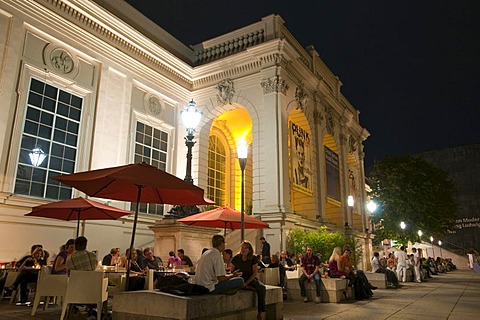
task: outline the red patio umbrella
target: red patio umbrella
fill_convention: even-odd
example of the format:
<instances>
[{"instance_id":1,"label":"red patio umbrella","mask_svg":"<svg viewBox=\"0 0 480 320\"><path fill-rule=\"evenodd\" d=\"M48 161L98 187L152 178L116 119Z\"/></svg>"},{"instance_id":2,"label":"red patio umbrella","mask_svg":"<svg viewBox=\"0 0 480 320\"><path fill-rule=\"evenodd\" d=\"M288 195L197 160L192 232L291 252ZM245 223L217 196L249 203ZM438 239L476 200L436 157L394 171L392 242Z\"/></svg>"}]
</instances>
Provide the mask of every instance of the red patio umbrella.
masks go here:
<instances>
[{"instance_id":1,"label":"red patio umbrella","mask_svg":"<svg viewBox=\"0 0 480 320\"><path fill-rule=\"evenodd\" d=\"M34 207L30 213L25 214L25 216L30 216L51 218L55 219L68 221L75 220L77 221L77 238L79 234L79 226L80 220L115 220L123 216L132 214L131 212L97 202L92 200L79 197L80 198L69 199L42 205Z\"/></svg>"},{"instance_id":2,"label":"red patio umbrella","mask_svg":"<svg viewBox=\"0 0 480 320\"><path fill-rule=\"evenodd\" d=\"M131 252L133 251L138 214L138 208L140 203L172 204L189 206L193 205L212 204L213 202L205 199L203 189L146 163L136 163L115 167L82 172L51 177L60 182L76 188L90 196L125 201L136 202L136 206L133 225L130 248L130 254L128 258L126 278L126 290L128 290L128 285L131 256Z\"/></svg>"},{"instance_id":3,"label":"red patio umbrella","mask_svg":"<svg viewBox=\"0 0 480 320\"><path fill-rule=\"evenodd\" d=\"M179 222L189 225L218 228L224 228L224 233L228 227L228 229L241 229L241 212L235 210L227 206L214 209L183 218L176 220ZM244 215L244 229L255 229L270 228L268 224L258 219L248 215Z\"/></svg>"}]
</instances>

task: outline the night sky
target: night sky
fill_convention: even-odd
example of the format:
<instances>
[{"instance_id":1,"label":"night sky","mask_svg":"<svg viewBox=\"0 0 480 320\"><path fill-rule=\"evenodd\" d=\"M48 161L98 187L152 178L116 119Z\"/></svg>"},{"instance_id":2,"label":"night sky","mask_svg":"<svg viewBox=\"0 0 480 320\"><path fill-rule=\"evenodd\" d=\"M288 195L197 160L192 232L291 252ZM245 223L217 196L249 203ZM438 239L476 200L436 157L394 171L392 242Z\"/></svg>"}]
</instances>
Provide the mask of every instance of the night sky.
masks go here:
<instances>
[{"instance_id":1,"label":"night sky","mask_svg":"<svg viewBox=\"0 0 480 320\"><path fill-rule=\"evenodd\" d=\"M221 1L199 0L127 0L130 4L185 44L196 44L253 23L273 13L281 16L289 30L303 46L313 45L329 68L343 83L342 92L354 107L359 110L361 123L372 135L365 141L366 167L388 155L405 155L458 145L480 142L480 79L480 0L416 0L412 1L328 0L295 1L287 0L225 0Z\"/></svg>"}]
</instances>

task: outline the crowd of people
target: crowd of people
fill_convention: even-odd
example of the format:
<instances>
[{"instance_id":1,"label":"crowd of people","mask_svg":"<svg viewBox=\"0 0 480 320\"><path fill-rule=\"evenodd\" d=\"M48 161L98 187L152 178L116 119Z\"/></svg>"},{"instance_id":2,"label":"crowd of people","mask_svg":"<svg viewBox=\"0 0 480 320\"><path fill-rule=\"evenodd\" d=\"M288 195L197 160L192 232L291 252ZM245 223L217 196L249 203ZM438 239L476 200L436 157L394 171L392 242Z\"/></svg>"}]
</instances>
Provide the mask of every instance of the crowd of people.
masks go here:
<instances>
[{"instance_id":1,"label":"crowd of people","mask_svg":"<svg viewBox=\"0 0 480 320\"><path fill-rule=\"evenodd\" d=\"M354 267L351 259L352 251L349 246L335 247L327 261L323 264L321 254L314 254L312 247L306 248L306 252L298 255L288 253L284 251L271 255L270 246L264 237L260 238L263 250L257 255L249 241L243 241L237 254L226 247L225 238L219 234L212 237L212 247L202 249L202 254L195 267L195 284L203 287L213 294L234 294L240 289L257 291L258 307L258 319L263 319L266 309L265 301L266 287L259 279L258 273L265 268L279 268L279 286L286 288L286 272L301 266L302 271L298 279L301 295L304 302L309 302L305 287L307 282L313 282L315 286L315 302L319 303L321 299L321 277L345 278L354 291L356 300L369 299L377 288L370 284L364 272ZM123 256L119 248L112 248L108 254L104 256L100 263L96 253L87 250L87 238L81 236L75 239L69 239L62 245L58 254L47 263L49 255L39 243L32 246L29 254L16 263L19 273L11 288L4 288L11 291L20 289L20 305L28 300L28 284L37 281L37 275L41 266L50 265L52 274L66 275L71 270L79 270L90 271L95 270L100 266L113 266L117 268L126 268L128 263L130 272L136 276L130 278L129 290L144 289L146 275L150 269L161 270L164 266L162 259L154 254L152 248L134 249L131 254L128 248ZM422 257L421 249L412 248L412 254L408 255L403 245L400 249L381 257L376 251L371 260L372 272L385 273L389 287L399 288L399 282L413 281L421 282L436 274L453 270L456 268L450 259ZM171 268L182 266L193 268L194 264L182 248L175 251L170 251L165 266ZM0 285L4 279L0 279Z\"/></svg>"}]
</instances>

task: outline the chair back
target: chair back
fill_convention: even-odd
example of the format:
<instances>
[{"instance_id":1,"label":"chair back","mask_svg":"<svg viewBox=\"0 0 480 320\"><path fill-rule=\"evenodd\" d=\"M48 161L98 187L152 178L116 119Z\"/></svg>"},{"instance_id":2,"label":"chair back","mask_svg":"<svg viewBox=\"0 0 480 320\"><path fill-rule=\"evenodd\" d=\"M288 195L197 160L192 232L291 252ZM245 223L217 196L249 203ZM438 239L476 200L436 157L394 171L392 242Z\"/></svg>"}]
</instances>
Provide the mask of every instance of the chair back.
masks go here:
<instances>
[{"instance_id":1,"label":"chair back","mask_svg":"<svg viewBox=\"0 0 480 320\"><path fill-rule=\"evenodd\" d=\"M264 269L265 275L265 284L274 286L278 286L280 283L280 279L279 268L277 267L275 268L266 268Z\"/></svg>"},{"instance_id":2,"label":"chair back","mask_svg":"<svg viewBox=\"0 0 480 320\"><path fill-rule=\"evenodd\" d=\"M20 273L19 271L8 271L7 276L6 278L4 287L11 287L16 279L17 277Z\"/></svg>"},{"instance_id":3,"label":"chair back","mask_svg":"<svg viewBox=\"0 0 480 320\"><path fill-rule=\"evenodd\" d=\"M107 291L108 285L108 278L104 277L104 273L97 271L87 271L71 270L65 297L65 303L96 303L99 301L104 301L108 299L108 295Z\"/></svg>"},{"instance_id":4,"label":"chair back","mask_svg":"<svg viewBox=\"0 0 480 320\"><path fill-rule=\"evenodd\" d=\"M37 281L35 293L35 297L31 315L34 316L39 304L42 297L57 297L64 298L69 278L67 275L60 275L51 274L51 268L47 266L42 266L41 270L39 271ZM48 301L45 301L45 308L48 304Z\"/></svg>"}]
</instances>

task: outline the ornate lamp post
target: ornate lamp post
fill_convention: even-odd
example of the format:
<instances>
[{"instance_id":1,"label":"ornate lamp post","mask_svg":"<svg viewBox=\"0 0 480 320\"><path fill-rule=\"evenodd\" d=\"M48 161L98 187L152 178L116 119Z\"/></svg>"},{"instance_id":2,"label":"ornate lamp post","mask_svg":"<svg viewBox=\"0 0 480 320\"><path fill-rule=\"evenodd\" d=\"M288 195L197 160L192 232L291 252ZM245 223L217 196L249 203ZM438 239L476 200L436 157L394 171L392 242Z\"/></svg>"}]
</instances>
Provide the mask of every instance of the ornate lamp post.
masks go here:
<instances>
[{"instance_id":1,"label":"ornate lamp post","mask_svg":"<svg viewBox=\"0 0 480 320\"><path fill-rule=\"evenodd\" d=\"M245 238L245 230L244 226L245 222L244 198L244 188L245 180L244 173L247 161L248 153L248 146L245 140L242 139L242 140L238 142L237 150L238 156L241 172L241 242L243 242Z\"/></svg>"},{"instance_id":2,"label":"ornate lamp post","mask_svg":"<svg viewBox=\"0 0 480 320\"><path fill-rule=\"evenodd\" d=\"M194 137L194 132L200 121L203 114L197 109L196 104L192 99L189 103L187 107L181 112L181 118L183 123L186 128L187 132L187 136L185 138L185 144L187 147L187 153L186 174L184 180L193 184L193 179L191 173L192 149L196 142L193 141Z\"/></svg>"},{"instance_id":3,"label":"ornate lamp post","mask_svg":"<svg viewBox=\"0 0 480 320\"><path fill-rule=\"evenodd\" d=\"M193 179L191 174L192 160L192 149L196 142L194 140L194 132L200 121L203 114L197 109L196 104L192 99L186 107L181 112L181 117L183 125L186 127L187 135L185 138L185 145L187 146L186 165L186 172L184 180L192 184L193 184ZM180 206L176 205L168 212L172 215L169 218L185 217L200 212L199 208L195 206Z\"/></svg>"}]
</instances>

